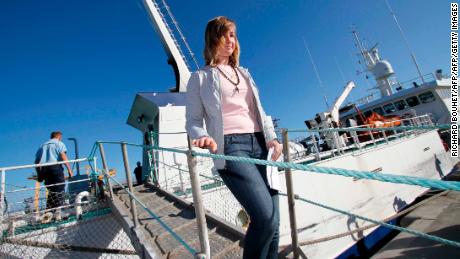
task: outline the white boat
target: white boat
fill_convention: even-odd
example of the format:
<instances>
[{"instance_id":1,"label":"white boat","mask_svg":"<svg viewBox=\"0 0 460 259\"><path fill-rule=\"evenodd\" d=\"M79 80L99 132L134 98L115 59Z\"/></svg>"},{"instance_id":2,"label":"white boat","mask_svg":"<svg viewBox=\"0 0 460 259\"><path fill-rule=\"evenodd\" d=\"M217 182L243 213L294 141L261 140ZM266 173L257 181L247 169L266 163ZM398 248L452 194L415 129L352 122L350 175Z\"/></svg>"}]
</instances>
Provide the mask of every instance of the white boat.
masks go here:
<instances>
[{"instance_id":1,"label":"white boat","mask_svg":"<svg viewBox=\"0 0 460 259\"><path fill-rule=\"evenodd\" d=\"M362 52L375 69L382 97L356 107L366 116L372 111L385 115L409 115L390 123L416 127L409 130L382 130L378 132L366 125L358 125L349 128L366 128L365 132L338 134L341 132L312 133L301 141L289 143L292 162L316 166L421 177L431 179L442 179L459 160L450 157L437 130L416 129L417 126L430 125L447 122L450 101L448 91L449 81L438 72L429 80L425 77L411 87L404 90L404 84L392 83L390 78L393 74L390 63L380 59L375 48L367 51L363 47ZM67 205L73 209L62 209L69 214L64 221L59 220L50 225L42 222L48 219L39 217L43 211L24 213L1 215L4 242L0 243L0 255L8 257L75 257L79 256L104 257L137 257L139 243L146 241L159 243L157 235L153 239L141 238L128 222L124 205L117 206L94 202L89 197L87 202L77 202ZM162 42L176 76L176 88L167 93L137 93L127 123L141 131L143 144L154 144L164 148L187 149L188 145L185 130L185 93L190 71L180 47L158 6L153 0L144 1L156 31ZM382 220L390 218L410 204L427 188L293 170L293 190L298 196L373 219ZM381 237L382 229L367 222L300 201L296 201L297 233L301 251L309 258L321 258L348 257L359 254L360 249L372 247ZM240 205L218 177L211 159L199 157L197 165L205 209L227 224L243 232L248 220ZM193 201L186 155L179 153L154 151L144 148L144 173L158 187L187 201ZM360 116L353 105L340 108L354 84L348 84L330 111L318 113L317 119L308 121L307 125L314 130L333 128L347 123L350 118L359 121ZM281 220L280 252L284 256L290 252L291 232L287 198L283 195L280 200ZM280 172L281 186L286 186L284 172ZM176 201L169 201L164 207L173 207ZM2 191L5 191L3 167ZM31 201L38 208L38 198ZM81 221L81 215L88 215L86 219ZM129 207L127 198L123 202Z\"/></svg>"}]
</instances>

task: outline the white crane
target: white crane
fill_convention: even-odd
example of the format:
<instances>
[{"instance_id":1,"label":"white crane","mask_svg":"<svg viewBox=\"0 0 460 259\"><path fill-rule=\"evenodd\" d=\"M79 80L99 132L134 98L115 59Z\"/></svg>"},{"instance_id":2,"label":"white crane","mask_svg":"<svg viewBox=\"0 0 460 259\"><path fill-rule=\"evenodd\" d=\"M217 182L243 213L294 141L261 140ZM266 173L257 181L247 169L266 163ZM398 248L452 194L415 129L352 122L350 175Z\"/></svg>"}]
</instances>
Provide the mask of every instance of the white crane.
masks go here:
<instances>
[{"instance_id":1,"label":"white crane","mask_svg":"<svg viewBox=\"0 0 460 259\"><path fill-rule=\"evenodd\" d=\"M153 0L144 0L143 3L148 12L154 28L156 32L159 37L168 57L168 62L173 68L175 76L176 82L176 88L170 90L177 92L185 92L187 84L191 74L186 61L180 49L179 45L166 21L164 16L160 11L158 4Z\"/></svg>"},{"instance_id":2,"label":"white crane","mask_svg":"<svg viewBox=\"0 0 460 259\"><path fill-rule=\"evenodd\" d=\"M355 84L353 81L349 81L346 85L340 96L338 97L328 111L319 113L317 113L314 120L309 120L305 122L308 128L313 129L325 129L335 127L337 127L339 123L339 111L340 107L355 86ZM319 133L326 142L330 148L340 148L345 145L344 141L339 137L337 132L324 132Z\"/></svg>"}]
</instances>

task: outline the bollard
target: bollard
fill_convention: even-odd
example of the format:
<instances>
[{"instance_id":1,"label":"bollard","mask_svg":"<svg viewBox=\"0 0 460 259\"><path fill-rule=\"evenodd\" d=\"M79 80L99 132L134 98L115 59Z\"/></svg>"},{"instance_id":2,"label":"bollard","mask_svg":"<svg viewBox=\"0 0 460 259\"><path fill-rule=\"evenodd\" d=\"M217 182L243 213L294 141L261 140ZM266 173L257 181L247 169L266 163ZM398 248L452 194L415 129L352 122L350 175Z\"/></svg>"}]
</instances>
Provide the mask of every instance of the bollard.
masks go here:
<instances>
[{"instance_id":1,"label":"bollard","mask_svg":"<svg viewBox=\"0 0 460 259\"><path fill-rule=\"evenodd\" d=\"M130 171L128 156L127 151L126 142L122 142L121 144L123 159L125 170L127 181L129 192L134 195L134 192L132 183L132 179ZM130 199L131 209L134 225L135 228L137 228L139 224L137 214L136 205L134 199L131 194L130 196L129 194Z\"/></svg>"},{"instance_id":2,"label":"bollard","mask_svg":"<svg viewBox=\"0 0 460 259\"><path fill-rule=\"evenodd\" d=\"M286 168L285 173L287 192L289 211L289 215L291 231L292 246L294 257L295 259L299 258L299 249L297 232L297 228L295 210L295 201L293 185L292 176L292 172L290 168ZM288 133L287 129L282 129L283 143L284 162L290 163L290 155L288 137Z\"/></svg>"},{"instance_id":3,"label":"bollard","mask_svg":"<svg viewBox=\"0 0 460 259\"><path fill-rule=\"evenodd\" d=\"M205 254L206 258L210 258L210 249L208 231L206 221L205 213L203 205L203 201L201 191L201 187L199 183L199 177L196 171L196 158L192 156L191 142L189 137L188 139L188 147L187 158L188 166L191 182L192 191L193 199L193 204L197 220L199 238L200 242L201 253Z\"/></svg>"},{"instance_id":4,"label":"bollard","mask_svg":"<svg viewBox=\"0 0 460 259\"><path fill-rule=\"evenodd\" d=\"M106 160L104 148L102 143L98 143L99 148L104 171L104 177L106 180L109 191L110 198L113 199L113 190L111 184L110 179L108 175L109 171Z\"/></svg>"}]
</instances>

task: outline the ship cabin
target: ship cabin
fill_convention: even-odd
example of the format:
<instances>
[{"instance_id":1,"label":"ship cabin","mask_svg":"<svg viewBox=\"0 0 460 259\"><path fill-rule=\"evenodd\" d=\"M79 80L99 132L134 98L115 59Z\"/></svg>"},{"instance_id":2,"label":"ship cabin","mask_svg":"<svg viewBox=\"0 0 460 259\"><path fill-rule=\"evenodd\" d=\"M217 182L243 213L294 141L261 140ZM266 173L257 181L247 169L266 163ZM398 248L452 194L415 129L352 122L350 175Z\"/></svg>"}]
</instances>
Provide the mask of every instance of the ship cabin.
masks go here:
<instances>
[{"instance_id":1,"label":"ship cabin","mask_svg":"<svg viewBox=\"0 0 460 259\"><path fill-rule=\"evenodd\" d=\"M439 124L450 123L451 103L450 83L450 78L442 75L438 70L436 75L430 74L424 76L424 80L431 79L430 81L422 82L421 78L400 83L395 83L393 86L395 90L392 95L382 97L375 100L370 100L372 95L362 100L360 106L353 103L346 105L339 110L340 117L339 121L342 126L349 125L346 120L353 119L359 124L364 124L362 116L358 113L358 109L366 119L374 112L384 116L392 116L396 115L402 118L409 118L427 114L429 115L433 123Z\"/></svg>"}]
</instances>

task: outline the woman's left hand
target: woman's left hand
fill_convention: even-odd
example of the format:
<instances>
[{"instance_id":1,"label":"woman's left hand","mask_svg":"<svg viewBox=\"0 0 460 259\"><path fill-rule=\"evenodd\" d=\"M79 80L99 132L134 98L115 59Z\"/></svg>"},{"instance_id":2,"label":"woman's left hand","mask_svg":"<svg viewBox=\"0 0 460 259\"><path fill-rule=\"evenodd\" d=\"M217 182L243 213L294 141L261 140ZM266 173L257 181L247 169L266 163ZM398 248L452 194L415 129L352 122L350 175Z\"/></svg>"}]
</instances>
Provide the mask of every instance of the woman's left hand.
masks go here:
<instances>
[{"instance_id":1,"label":"woman's left hand","mask_svg":"<svg viewBox=\"0 0 460 259\"><path fill-rule=\"evenodd\" d=\"M274 150L271 158L273 161L277 161L281 154L283 149L281 144L275 138L267 143L267 147L268 149L273 148Z\"/></svg>"}]
</instances>

